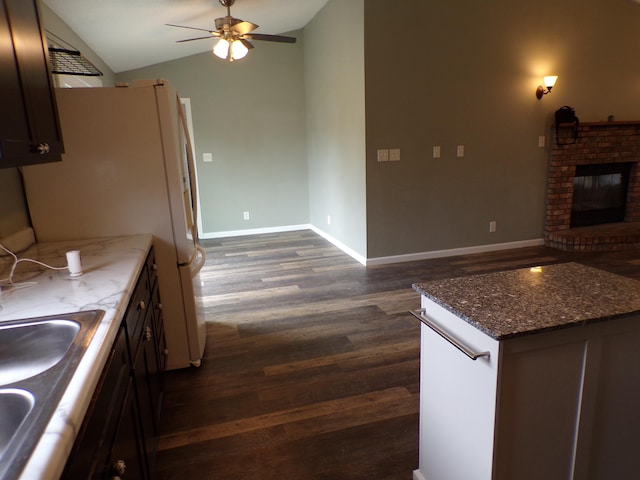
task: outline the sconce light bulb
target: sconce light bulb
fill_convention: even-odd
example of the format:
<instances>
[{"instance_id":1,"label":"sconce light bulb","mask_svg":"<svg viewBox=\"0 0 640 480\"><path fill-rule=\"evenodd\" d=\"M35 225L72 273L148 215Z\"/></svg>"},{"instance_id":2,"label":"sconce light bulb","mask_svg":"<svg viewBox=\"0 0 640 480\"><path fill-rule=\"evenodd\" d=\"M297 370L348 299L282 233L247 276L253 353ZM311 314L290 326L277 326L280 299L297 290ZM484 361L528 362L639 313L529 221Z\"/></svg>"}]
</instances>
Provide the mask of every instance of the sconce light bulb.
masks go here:
<instances>
[{"instance_id":1,"label":"sconce light bulb","mask_svg":"<svg viewBox=\"0 0 640 480\"><path fill-rule=\"evenodd\" d=\"M555 84L557 80L558 76L545 76L544 79L544 84L548 90L551 90Z\"/></svg>"}]
</instances>

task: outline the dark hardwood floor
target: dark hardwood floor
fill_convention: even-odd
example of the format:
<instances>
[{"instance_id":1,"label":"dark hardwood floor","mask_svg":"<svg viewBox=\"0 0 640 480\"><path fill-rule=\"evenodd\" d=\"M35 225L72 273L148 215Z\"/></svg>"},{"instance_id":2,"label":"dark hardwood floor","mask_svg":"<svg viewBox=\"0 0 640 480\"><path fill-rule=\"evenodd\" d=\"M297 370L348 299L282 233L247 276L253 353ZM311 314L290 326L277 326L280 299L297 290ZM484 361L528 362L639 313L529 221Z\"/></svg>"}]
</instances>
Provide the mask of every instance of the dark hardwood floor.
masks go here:
<instances>
[{"instance_id":1,"label":"dark hardwood floor","mask_svg":"<svg viewBox=\"0 0 640 480\"><path fill-rule=\"evenodd\" d=\"M419 307L419 296L410 286L419 281L570 261L576 261L640 280L640 250L611 253L571 254L538 247L365 268L312 231L301 231L203 241L209 256L202 274L205 285L205 304L208 318L206 355L201 367L168 372L156 474L157 479L276 480L310 479L335 480L410 480L418 461L419 324L407 311Z\"/></svg>"}]
</instances>

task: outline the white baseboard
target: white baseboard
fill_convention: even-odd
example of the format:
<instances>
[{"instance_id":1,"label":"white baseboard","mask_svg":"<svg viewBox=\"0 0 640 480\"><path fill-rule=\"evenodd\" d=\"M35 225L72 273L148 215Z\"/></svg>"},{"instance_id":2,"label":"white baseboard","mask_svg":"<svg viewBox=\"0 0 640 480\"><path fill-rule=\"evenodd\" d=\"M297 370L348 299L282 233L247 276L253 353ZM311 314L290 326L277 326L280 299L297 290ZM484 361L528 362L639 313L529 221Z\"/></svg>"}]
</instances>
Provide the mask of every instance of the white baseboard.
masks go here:
<instances>
[{"instance_id":1,"label":"white baseboard","mask_svg":"<svg viewBox=\"0 0 640 480\"><path fill-rule=\"evenodd\" d=\"M303 230L307 230L313 228L308 224L301 225L292 225L286 226L251 229L230 231L214 232L203 233L199 234L199 239L210 239L251 235L274 233Z\"/></svg>"},{"instance_id":2,"label":"white baseboard","mask_svg":"<svg viewBox=\"0 0 640 480\"><path fill-rule=\"evenodd\" d=\"M428 259L470 254L529 247L536 246L540 246L544 244L544 239L532 239L530 240L511 242L497 244L483 245L450 249L415 253L395 256L381 257L367 259L366 265L369 266L416 261Z\"/></svg>"},{"instance_id":3,"label":"white baseboard","mask_svg":"<svg viewBox=\"0 0 640 480\"><path fill-rule=\"evenodd\" d=\"M413 480L426 480L424 476L421 474L420 470L414 470L413 473Z\"/></svg>"},{"instance_id":4,"label":"white baseboard","mask_svg":"<svg viewBox=\"0 0 640 480\"><path fill-rule=\"evenodd\" d=\"M310 224L310 229L316 233L324 238L335 246L354 259L363 265L367 267L367 259L342 243L325 232Z\"/></svg>"},{"instance_id":5,"label":"white baseboard","mask_svg":"<svg viewBox=\"0 0 640 480\"><path fill-rule=\"evenodd\" d=\"M325 232L310 224L297 225L230 231L204 233L200 235L200 239L211 239L229 237L274 233L303 230L312 230L364 266L370 266L409 262L437 258L512 249L544 245L543 238L520 241L458 248L382 257L366 258Z\"/></svg>"}]
</instances>

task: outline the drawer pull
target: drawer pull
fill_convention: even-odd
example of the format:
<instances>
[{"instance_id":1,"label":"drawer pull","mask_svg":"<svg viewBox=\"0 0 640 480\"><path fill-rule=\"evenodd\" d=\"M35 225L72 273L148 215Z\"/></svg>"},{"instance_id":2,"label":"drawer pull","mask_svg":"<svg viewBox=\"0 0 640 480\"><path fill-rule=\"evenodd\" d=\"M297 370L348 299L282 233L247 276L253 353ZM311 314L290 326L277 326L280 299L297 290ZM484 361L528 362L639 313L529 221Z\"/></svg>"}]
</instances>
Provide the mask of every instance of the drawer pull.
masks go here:
<instances>
[{"instance_id":1,"label":"drawer pull","mask_svg":"<svg viewBox=\"0 0 640 480\"><path fill-rule=\"evenodd\" d=\"M126 464L124 460L116 460L112 465L112 469L115 474L119 476L125 474L126 470Z\"/></svg>"},{"instance_id":2,"label":"drawer pull","mask_svg":"<svg viewBox=\"0 0 640 480\"><path fill-rule=\"evenodd\" d=\"M476 360L481 357L490 357L490 351L479 352L475 352L460 342L439 326L431 319L425 315L425 309L420 309L415 311L409 311L409 313L415 317L459 350L472 360Z\"/></svg>"},{"instance_id":3,"label":"drawer pull","mask_svg":"<svg viewBox=\"0 0 640 480\"><path fill-rule=\"evenodd\" d=\"M145 310L146 309L146 305L144 301L142 300L139 302L139 306L141 310Z\"/></svg>"}]
</instances>

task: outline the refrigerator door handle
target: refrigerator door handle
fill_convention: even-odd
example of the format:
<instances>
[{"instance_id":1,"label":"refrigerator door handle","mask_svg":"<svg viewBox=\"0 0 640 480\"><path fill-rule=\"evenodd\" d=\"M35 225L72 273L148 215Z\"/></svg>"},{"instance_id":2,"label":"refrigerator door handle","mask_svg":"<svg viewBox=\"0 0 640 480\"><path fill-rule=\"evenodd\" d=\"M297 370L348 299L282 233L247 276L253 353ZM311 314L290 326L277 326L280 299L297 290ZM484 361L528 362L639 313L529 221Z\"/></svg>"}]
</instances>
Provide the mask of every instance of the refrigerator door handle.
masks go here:
<instances>
[{"instance_id":1,"label":"refrigerator door handle","mask_svg":"<svg viewBox=\"0 0 640 480\"><path fill-rule=\"evenodd\" d=\"M191 270L192 278L199 274L205 263L207 257L205 249L199 245L196 245L197 252L196 261L192 266Z\"/></svg>"},{"instance_id":2,"label":"refrigerator door handle","mask_svg":"<svg viewBox=\"0 0 640 480\"><path fill-rule=\"evenodd\" d=\"M178 110L181 121L180 121L187 146L186 156L187 158L187 166L190 188L190 201L194 220L193 225L195 227L198 216L198 204L197 200L198 192L198 188L195 176L195 163L194 154L188 127L188 123L183 109L181 101L179 96L177 96ZM193 228L194 239L197 239L197 228Z\"/></svg>"}]
</instances>

